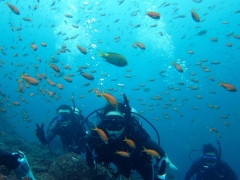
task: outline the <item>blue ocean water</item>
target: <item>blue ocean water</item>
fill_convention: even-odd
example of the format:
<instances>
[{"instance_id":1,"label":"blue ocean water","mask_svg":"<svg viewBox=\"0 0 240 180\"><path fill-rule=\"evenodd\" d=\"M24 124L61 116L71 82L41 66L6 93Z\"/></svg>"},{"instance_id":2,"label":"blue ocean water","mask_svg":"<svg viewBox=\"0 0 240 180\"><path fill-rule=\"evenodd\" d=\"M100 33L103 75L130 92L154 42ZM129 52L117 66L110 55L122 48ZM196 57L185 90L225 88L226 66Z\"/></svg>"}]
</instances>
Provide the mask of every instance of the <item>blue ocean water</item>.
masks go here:
<instances>
[{"instance_id":1,"label":"blue ocean water","mask_svg":"<svg viewBox=\"0 0 240 180\"><path fill-rule=\"evenodd\" d=\"M14 14L6 4L6 1L1 1L0 56L0 78L1 101L0 108L4 108L7 112L1 112L1 120L5 120L11 123L13 128L22 136L32 141L38 141L34 134L35 124L43 122L47 124L56 114L56 108L61 104L72 104L70 98L73 92L76 105L82 109L84 115L88 115L92 111L105 105L106 101L95 96L93 89L103 90L115 96L118 101L122 101L122 92L127 95L132 106L155 126L160 134L161 144L171 160L179 169L178 171L169 171L178 179L182 179L192 163L188 156L191 150L200 149L204 143L212 143L217 147L216 139L220 141L222 149L222 157L235 171L240 178L239 165L239 116L239 103L240 97L239 92L230 92L219 85L220 81L231 84L239 90L240 26L240 4L239 0L225 1L214 0L210 1L145 1L92 1L79 1L75 0L63 1L20 1L7 1L19 9L20 15ZM26 88L26 83L20 77L24 73L37 79L36 74L45 73L52 82L63 84L63 91L48 84L46 80L38 80L39 85ZM99 51L119 53L127 59L128 65L124 67L118 67L108 63L98 56ZM93 75L95 79L90 81L82 77L77 71L80 66L88 66L83 71ZM61 76L57 75L50 67L51 62L55 64L61 69ZM156 135L150 126L144 122L142 123L155 141ZM160 14L160 19L154 19L146 15L150 10ZM191 16L192 9L200 16L200 22L195 22ZM136 41L144 44L147 49L136 48L132 46ZM87 55L82 54L76 47L77 44L87 49ZM177 71L172 64L172 62L178 63L183 69L182 73ZM66 82L62 76L74 75L71 83ZM23 81L23 92L18 92L19 85L18 80ZM64 53L57 54L64 44L68 50ZM39 48L35 51L29 46L33 43ZM42 41L46 43L47 47L41 47ZM54 92L53 98L49 96L48 92ZM211 128L215 128L218 132L210 132ZM195 153L194 157L199 157L202 153ZM17 106L12 102L20 102ZM26 16L31 21L25 21ZM71 70L63 67L70 66ZM66 17L68 13L72 18ZM41 88L45 95L40 92Z\"/></svg>"}]
</instances>

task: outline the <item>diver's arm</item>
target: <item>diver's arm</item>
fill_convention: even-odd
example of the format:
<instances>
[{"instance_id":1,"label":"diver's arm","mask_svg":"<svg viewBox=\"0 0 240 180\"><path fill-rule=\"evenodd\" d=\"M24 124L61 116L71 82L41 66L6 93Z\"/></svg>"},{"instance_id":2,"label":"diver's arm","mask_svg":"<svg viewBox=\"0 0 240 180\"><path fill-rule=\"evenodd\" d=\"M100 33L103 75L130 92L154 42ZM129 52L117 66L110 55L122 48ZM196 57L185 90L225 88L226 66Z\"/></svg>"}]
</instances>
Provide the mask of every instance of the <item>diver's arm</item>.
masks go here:
<instances>
[{"instance_id":1,"label":"diver's arm","mask_svg":"<svg viewBox=\"0 0 240 180\"><path fill-rule=\"evenodd\" d=\"M48 136L45 136L44 127L44 123L41 124L41 127L38 123L36 124L37 130L36 128L35 133L39 140L43 145L45 145L52 141L56 135L56 133L57 135L56 128L51 129L47 135Z\"/></svg>"},{"instance_id":2,"label":"diver's arm","mask_svg":"<svg viewBox=\"0 0 240 180\"><path fill-rule=\"evenodd\" d=\"M57 134L57 129L55 128L51 129L48 133L46 137L45 134L45 133L43 129L44 129L44 124L41 125L41 127L37 124L36 123L37 129L36 128L35 133L39 140L43 145L45 145L52 141L55 137Z\"/></svg>"},{"instance_id":3,"label":"diver's arm","mask_svg":"<svg viewBox=\"0 0 240 180\"><path fill-rule=\"evenodd\" d=\"M185 178L184 180L190 180L193 175L194 177L194 173L195 175L198 171L198 169L199 165L198 167L197 162L194 162L190 168L186 173Z\"/></svg>"},{"instance_id":4,"label":"diver's arm","mask_svg":"<svg viewBox=\"0 0 240 180\"><path fill-rule=\"evenodd\" d=\"M226 162L222 161L221 160L221 164L224 174L225 172L224 177L225 177L229 180L238 180L238 178L236 174L232 169Z\"/></svg>"},{"instance_id":5,"label":"diver's arm","mask_svg":"<svg viewBox=\"0 0 240 180\"><path fill-rule=\"evenodd\" d=\"M53 130L49 130L49 132L46 136L44 140L43 138L43 141L40 140L42 144L46 145L47 144L51 142L56 136L57 134L55 129L51 129Z\"/></svg>"},{"instance_id":6,"label":"diver's arm","mask_svg":"<svg viewBox=\"0 0 240 180\"><path fill-rule=\"evenodd\" d=\"M238 178L235 172L231 169L229 177L230 177L229 180L238 180Z\"/></svg>"}]
</instances>

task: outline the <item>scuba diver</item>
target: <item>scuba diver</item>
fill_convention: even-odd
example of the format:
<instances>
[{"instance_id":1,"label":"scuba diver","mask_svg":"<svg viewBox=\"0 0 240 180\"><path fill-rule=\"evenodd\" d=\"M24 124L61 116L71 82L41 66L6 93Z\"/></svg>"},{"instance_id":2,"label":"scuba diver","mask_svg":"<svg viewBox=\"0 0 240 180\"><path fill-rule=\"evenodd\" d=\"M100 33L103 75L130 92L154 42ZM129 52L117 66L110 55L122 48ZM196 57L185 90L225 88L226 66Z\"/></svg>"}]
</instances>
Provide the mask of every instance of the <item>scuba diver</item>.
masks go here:
<instances>
[{"instance_id":1,"label":"scuba diver","mask_svg":"<svg viewBox=\"0 0 240 180\"><path fill-rule=\"evenodd\" d=\"M56 109L57 116L51 121L47 130L47 135L45 136L44 128L44 124L43 122L40 128L39 124L36 124L37 128L35 131L36 136L37 136L41 143L45 145L50 143L57 135L59 135L63 145L64 149L68 151L69 152L73 152L78 154L83 153L85 153L86 149L87 135L85 130L84 129L84 117L81 110L74 105L74 107L70 107L69 105L61 105ZM49 127L55 122L53 121L57 121L55 125L52 129L49 130Z\"/></svg>"},{"instance_id":2,"label":"scuba diver","mask_svg":"<svg viewBox=\"0 0 240 180\"><path fill-rule=\"evenodd\" d=\"M24 179L35 180L34 176L33 175L29 165L26 157L23 152L20 151L12 153L9 153L5 151L0 149L0 165L4 165L9 171L13 169L18 179L20 180Z\"/></svg>"},{"instance_id":3,"label":"scuba diver","mask_svg":"<svg viewBox=\"0 0 240 180\"><path fill-rule=\"evenodd\" d=\"M220 159L221 153L221 149L219 141L218 141L219 151L211 144L205 144L204 143L202 153L203 151L203 156L197 159L193 162L193 164L187 172L185 178L185 180L190 180L195 174L195 180L236 180L238 179L236 174L231 168L228 164ZM196 150L195 150L191 152L198 151Z\"/></svg>"},{"instance_id":4,"label":"scuba diver","mask_svg":"<svg viewBox=\"0 0 240 180\"><path fill-rule=\"evenodd\" d=\"M87 116L86 120L96 112L99 116L100 121L95 128L90 129L89 137L87 143L86 160L89 167L92 168L96 167L96 164L100 164L108 168L112 175L112 179L117 179L118 175L122 175L129 179L132 170L136 170L144 180L150 180L165 179L166 173L165 171L167 164L171 164L176 169L177 169L170 161L163 150L158 143L154 142L138 120L137 121L136 116L143 117L135 112L137 111L130 107L126 96L123 93L124 99L124 103L118 103L116 108L112 104L108 104L103 108L94 111ZM117 170L118 171L113 172L113 163ZM152 163L156 161L156 165L154 167Z\"/></svg>"}]
</instances>

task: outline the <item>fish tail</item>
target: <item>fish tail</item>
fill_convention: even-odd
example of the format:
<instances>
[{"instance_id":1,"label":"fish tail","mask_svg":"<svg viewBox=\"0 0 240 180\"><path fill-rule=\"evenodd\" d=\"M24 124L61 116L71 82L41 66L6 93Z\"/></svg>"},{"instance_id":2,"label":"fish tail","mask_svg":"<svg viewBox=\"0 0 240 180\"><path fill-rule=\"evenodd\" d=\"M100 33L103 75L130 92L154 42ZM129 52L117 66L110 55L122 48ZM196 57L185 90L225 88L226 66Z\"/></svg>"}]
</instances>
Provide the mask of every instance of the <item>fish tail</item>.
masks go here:
<instances>
[{"instance_id":1,"label":"fish tail","mask_svg":"<svg viewBox=\"0 0 240 180\"><path fill-rule=\"evenodd\" d=\"M91 129L96 131L97 129L96 125L95 128L93 128Z\"/></svg>"},{"instance_id":2,"label":"fish tail","mask_svg":"<svg viewBox=\"0 0 240 180\"><path fill-rule=\"evenodd\" d=\"M143 149L142 152L145 152L146 149L143 145Z\"/></svg>"},{"instance_id":3,"label":"fish tail","mask_svg":"<svg viewBox=\"0 0 240 180\"><path fill-rule=\"evenodd\" d=\"M16 79L23 79L23 75L24 75L22 72L21 75Z\"/></svg>"},{"instance_id":4,"label":"fish tail","mask_svg":"<svg viewBox=\"0 0 240 180\"><path fill-rule=\"evenodd\" d=\"M94 92L97 97L98 97L102 96L102 92L101 94L97 89L94 89Z\"/></svg>"},{"instance_id":5,"label":"fish tail","mask_svg":"<svg viewBox=\"0 0 240 180\"><path fill-rule=\"evenodd\" d=\"M102 57L103 55L103 51L102 53L99 49L98 52L97 56L98 56Z\"/></svg>"},{"instance_id":6,"label":"fish tail","mask_svg":"<svg viewBox=\"0 0 240 180\"><path fill-rule=\"evenodd\" d=\"M11 6L7 0L6 5L10 7Z\"/></svg>"},{"instance_id":7,"label":"fish tail","mask_svg":"<svg viewBox=\"0 0 240 180\"><path fill-rule=\"evenodd\" d=\"M221 86L223 83L220 79L220 81L218 85Z\"/></svg>"},{"instance_id":8,"label":"fish tail","mask_svg":"<svg viewBox=\"0 0 240 180\"><path fill-rule=\"evenodd\" d=\"M79 73L80 71L80 76L83 72L81 68L80 67Z\"/></svg>"}]
</instances>

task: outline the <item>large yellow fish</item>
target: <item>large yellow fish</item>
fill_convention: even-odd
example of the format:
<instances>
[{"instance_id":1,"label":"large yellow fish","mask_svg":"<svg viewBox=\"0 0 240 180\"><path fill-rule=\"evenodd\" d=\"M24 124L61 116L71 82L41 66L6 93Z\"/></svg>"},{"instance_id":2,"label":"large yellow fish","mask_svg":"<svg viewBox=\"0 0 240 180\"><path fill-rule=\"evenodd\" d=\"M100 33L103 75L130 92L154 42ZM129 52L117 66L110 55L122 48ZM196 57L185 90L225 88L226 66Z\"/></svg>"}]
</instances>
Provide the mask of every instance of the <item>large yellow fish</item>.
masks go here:
<instances>
[{"instance_id":1,"label":"large yellow fish","mask_svg":"<svg viewBox=\"0 0 240 180\"><path fill-rule=\"evenodd\" d=\"M123 67L127 65L128 64L126 59L120 54L119 54L112 52L102 52L100 50L98 56L102 57L106 60L105 61L116 66Z\"/></svg>"}]
</instances>

